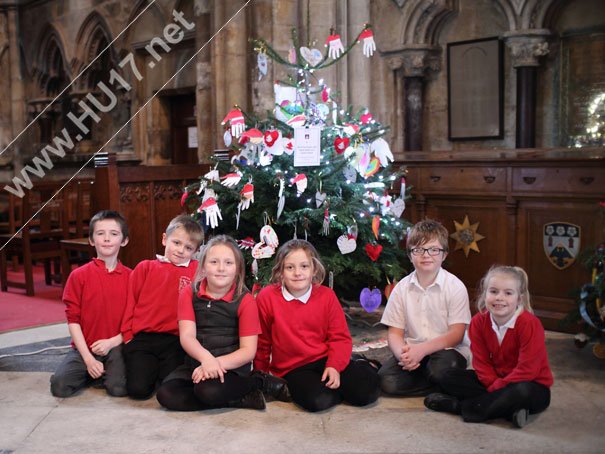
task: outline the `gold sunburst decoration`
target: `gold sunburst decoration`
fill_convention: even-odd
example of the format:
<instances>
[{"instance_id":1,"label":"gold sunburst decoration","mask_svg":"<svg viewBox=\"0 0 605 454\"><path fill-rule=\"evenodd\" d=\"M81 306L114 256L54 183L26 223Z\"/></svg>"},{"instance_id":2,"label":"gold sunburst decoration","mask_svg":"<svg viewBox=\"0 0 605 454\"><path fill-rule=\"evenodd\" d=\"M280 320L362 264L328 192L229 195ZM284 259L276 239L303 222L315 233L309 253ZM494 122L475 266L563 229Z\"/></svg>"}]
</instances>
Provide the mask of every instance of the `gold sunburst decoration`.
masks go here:
<instances>
[{"instance_id":1,"label":"gold sunburst decoration","mask_svg":"<svg viewBox=\"0 0 605 454\"><path fill-rule=\"evenodd\" d=\"M479 253L480 251L477 242L485 238L483 235L477 233L479 222L475 223L471 225L468 218L466 214L463 223L461 224L454 220L456 232L449 236L456 241L456 245L454 251L461 249L463 250L467 258L471 249Z\"/></svg>"}]
</instances>

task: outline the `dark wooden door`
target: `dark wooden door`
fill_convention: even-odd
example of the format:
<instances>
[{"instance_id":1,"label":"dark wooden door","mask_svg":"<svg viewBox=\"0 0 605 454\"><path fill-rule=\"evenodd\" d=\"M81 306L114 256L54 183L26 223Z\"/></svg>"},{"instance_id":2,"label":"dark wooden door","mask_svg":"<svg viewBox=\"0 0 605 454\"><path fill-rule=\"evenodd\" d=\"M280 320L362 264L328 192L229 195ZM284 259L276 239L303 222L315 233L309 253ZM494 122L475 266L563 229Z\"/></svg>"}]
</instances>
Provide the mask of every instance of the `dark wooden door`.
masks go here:
<instances>
[{"instance_id":1,"label":"dark wooden door","mask_svg":"<svg viewBox=\"0 0 605 454\"><path fill-rule=\"evenodd\" d=\"M171 116L171 132L172 164L198 164L197 147L197 139L193 143L190 137L190 127L196 138L195 93L170 96L169 100Z\"/></svg>"}]
</instances>

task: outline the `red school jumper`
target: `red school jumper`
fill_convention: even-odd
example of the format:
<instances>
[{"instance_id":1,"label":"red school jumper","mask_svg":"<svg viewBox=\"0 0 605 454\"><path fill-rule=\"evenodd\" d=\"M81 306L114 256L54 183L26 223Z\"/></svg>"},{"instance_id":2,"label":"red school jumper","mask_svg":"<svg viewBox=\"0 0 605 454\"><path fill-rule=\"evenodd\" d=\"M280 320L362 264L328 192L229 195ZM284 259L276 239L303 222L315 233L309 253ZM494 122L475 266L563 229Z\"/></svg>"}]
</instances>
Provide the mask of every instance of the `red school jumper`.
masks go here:
<instances>
[{"instance_id":1,"label":"red school jumper","mask_svg":"<svg viewBox=\"0 0 605 454\"><path fill-rule=\"evenodd\" d=\"M67 281L62 298L66 306L66 313L67 323L75 323L80 325L86 342L89 347L98 340L111 338L120 333L121 322L127 302L129 276L133 271L119 262L114 270L109 273L103 260L94 257L89 263L77 268L71 272Z\"/></svg>"},{"instance_id":2,"label":"red school jumper","mask_svg":"<svg viewBox=\"0 0 605 454\"><path fill-rule=\"evenodd\" d=\"M531 381L550 387L553 383L553 377L548 363L543 325L536 316L524 310L520 314L516 320L513 328L508 328L500 346L497 337L492 327L492 322L489 312L478 313L472 318L469 329L469 337L471 341L472 363L478 377L482 384L491 392L503 388L512 383Z\"/></svg>"},{"instance_id":3,"label":"red school jumper","mask_svg":"<svg viewBox=\"0 0 605 454\"><path fill-rule=\"evenodd\" d=\"M343 371L349 363L352 350L352 341L342 308L335 294L330 288L319 285L313 285L311 296L306 304L296 299L289 301L284 300L280 284L275 284L266 287L260 291L256 299L259 310L262 333L259 337L257 352L254 362L254 369L268 371L280 377L299 367L327 357L326 367L333 367L339 372Z\"/></svg>"},{"instance_id":4,"label":"red school jumper","mask_svg":"<svg viewBox=\"0 0 605 454\"><path fill-rule=\"evenodd\" d=\"M123 317L121 329L125 343L129 342L138 332L166 333L178 336L177 309L177 304L180 291L191 285L198 263L192 259L187 267L180 266L157 260L144 260L136 266L130 277L127 306Z\"/></svg>"}]
</instances>

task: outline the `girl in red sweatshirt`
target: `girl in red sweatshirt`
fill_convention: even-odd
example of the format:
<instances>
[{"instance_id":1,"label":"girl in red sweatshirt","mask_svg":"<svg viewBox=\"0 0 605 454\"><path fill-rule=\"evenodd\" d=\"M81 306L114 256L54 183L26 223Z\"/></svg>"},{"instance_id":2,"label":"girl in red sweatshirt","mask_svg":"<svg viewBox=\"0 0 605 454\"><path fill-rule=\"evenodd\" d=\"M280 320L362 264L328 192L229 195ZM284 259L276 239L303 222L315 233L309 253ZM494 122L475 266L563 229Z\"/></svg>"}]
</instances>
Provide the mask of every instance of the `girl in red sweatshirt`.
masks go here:
<instances>
[{"instance_id":1,"label":"girl in red sweatshirt","mask_svg":"<svg viewBox=\"0 0 605 454\"><path fill-rule=\"evenodd\" d=\"M259 337L257 353L254 362L254 368L285 379L293 401L308 411L319 411L327 409L344 400L353 405L362 406L375 402L379 394L379 379L375 368L367 361L361 360L351 361L352 341L342 308L334 292L328 287L321 285L325 276L325 269L314 246L307 241L294 239L287 242L278 250L272 271L271 284L260 291L257 297L262 333Z\"/></svg>"},{"instance_id":2,"label":"girl in red sweatshirt","mask_svg":"<svg viewBox=\"0 0 605 454\"><path fill-rule=\"evenodd\" d=\"M436 393L427 396L424 403L429 409L461 414L465 422L482 422L489 419L504 418L511 420L516 427L524 427L529 414L539 413L550 405L550 388L553 383L553 377L548 363L543 326L531 309L527 275L522 268L507 266L493 266L481 282L478 294L478 312L471 321L468 333L471 341L472 362L474 370L448 370L441 385L446 394Z\"/></svg>"}]
</instances>

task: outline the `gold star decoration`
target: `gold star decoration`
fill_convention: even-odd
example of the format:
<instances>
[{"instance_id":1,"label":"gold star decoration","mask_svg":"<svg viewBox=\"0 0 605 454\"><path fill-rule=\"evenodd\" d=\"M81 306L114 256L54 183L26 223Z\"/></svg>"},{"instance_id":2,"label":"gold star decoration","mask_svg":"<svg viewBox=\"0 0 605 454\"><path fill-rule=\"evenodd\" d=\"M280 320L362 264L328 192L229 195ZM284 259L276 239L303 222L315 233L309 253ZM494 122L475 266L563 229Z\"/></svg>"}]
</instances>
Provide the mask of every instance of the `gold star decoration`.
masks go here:
<instances>
[{"instance_id":1,"label":"gold star decoration","mask_svg":"<svg viewBox=\"0 0 605 454\"><path fill-rule=\"evenodd\" d=\"M454 220L456 232L449 236L456 241L456 245L454 251L461 249L463 250L467 258L471 249L479 253L480 251L477 242L485 238L484 236L477 233L479 222L471 225L466 214L463 223L461 224Z\"/></svg>"}]
</instances>

